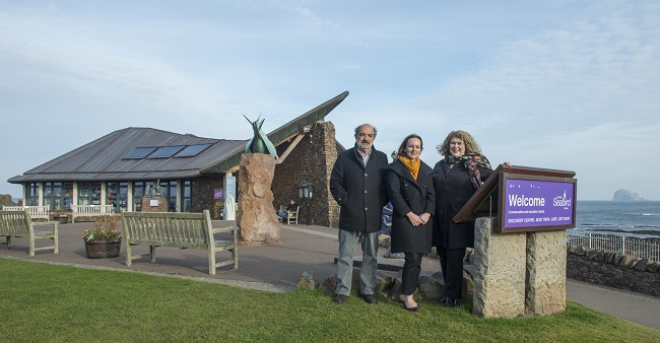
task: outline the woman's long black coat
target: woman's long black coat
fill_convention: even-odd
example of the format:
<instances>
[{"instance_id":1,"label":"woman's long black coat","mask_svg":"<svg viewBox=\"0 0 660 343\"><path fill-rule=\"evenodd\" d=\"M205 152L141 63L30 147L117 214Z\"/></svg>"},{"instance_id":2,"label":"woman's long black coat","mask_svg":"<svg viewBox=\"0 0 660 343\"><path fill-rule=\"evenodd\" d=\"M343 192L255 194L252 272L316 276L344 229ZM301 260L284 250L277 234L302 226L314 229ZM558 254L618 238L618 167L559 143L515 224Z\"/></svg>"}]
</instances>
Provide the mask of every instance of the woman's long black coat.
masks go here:
<instances>
[{"instance_id":1,"label":"woman's long black coat","mask_svg":"<svg viewBox=\"0 0 660 343\"><path fill-rule=\"evenodd\" d=\"M429 253L431 251L433 218L424 225L414 227L405 214L411 211L418 215L429 213L433 215L435 207L435 194L432 177L433 171L429 166L422 162L418 174L417 182L412 176L409 170L400 161L396 160L387 167L385 173L385 189L393 206L391 240L393 252Z\"/></svg>"},{"instance_id":2,"label":"woman's long black coat","mask_svg":"<svg viewBox=\"0 0 660 343\"><path fill-rule=\"evenodd\" d=\"M434 246L449 249L456 249L474 246L474 222L462 223L454 223L452 219L471 197L476 191L469 178L468 172L462 162L457 163L451 170L448 163L444 160L440 160L435 166L433 170L433 180L436 198L435 205L436 207L433 234L433 242ZM478 167L483 182L492 174L492 170Z\"/></svg>"}]
</instances>

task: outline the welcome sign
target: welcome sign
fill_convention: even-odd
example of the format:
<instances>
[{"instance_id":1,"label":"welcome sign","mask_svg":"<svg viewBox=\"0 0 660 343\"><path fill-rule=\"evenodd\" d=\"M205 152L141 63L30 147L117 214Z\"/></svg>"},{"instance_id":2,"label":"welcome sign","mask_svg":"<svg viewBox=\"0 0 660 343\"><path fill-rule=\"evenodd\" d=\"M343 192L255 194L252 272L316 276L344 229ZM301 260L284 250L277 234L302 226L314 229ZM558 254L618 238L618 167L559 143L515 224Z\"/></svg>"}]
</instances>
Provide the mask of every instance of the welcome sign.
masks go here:
<instances>
[{"instance_id":1,"label":"welcome sign","mask_svg":"<svg viewBox=\"0 0 660 343\"><path fill-rule=\"evenodd\" d=\"M511 228L549 226L561 226L572 225L574 221L574 183L553 182L511 179L507 179L505 185L504 228Z\"/></svg>"},{"instance_id":2,"label":"welcome sign","mask_svg":"<svg viewBox=\"0 0 660 343\"><path fill-rule=\"evenodd\" d=\"M536 180L509 178L504 178L503 190L502 219L501 227L503 232L536 231L546 229L564 229L574 227L575 219L575 180L563 181Z\"/></svg>"}]
</instances>

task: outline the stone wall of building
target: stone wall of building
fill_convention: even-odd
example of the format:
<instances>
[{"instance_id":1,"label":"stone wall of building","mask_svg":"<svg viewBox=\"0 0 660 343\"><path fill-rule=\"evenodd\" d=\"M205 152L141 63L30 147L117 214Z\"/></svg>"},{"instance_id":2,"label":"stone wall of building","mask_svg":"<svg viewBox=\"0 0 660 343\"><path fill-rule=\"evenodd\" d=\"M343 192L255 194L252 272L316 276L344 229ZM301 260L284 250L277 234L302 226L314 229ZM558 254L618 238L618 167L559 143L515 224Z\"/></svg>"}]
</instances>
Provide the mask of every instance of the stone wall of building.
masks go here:
<instances>
[{"instance_id":1,"label":"stone wall of building","mask_svg":"<svg viewBox=\"0 0 660 343\"><path fill-rule=\"evenodd\" d=\"M319 134L319 140L318 145L322 144L324 147L324 154L322 155L324 162L325 170L325 174L322 181L323 195L322 201L318 203L319 211L327 212L327 217L319 221L319 225L322 225L332 227L337 227L339 219L339 206L330 193L329 182L332 170L337 157L337 148L335 136L335 129L333 123L323 123L323 129Z\"/></svg>"},{"instance_id":2,"label":"stone wall of building","mask_svg":"<svg viewBox=\"0 0 660 343\"><path fill-rule=\"evenodd\" d=\"M654 262L647 259L640 259L633 256L590 249L569 244L567 248L567 277L581 281L660 297L660 262Z\"/></svg>"},{"instance_id":3,"label":"stone wall of building","mask_svg":"<svg viewBox=\"0 0 660 343\"><path fill-rule=\"evenodd\" d=\"M221 219L220 215L223 212L220 210L224 200L214 200L214 189L219 188L223 188L223 176L219 176L217 177L205 177L194 179L192 187L192 212L199 213L206 209L210 210L212 219Z\"/></svg>"},{"instance_id":4,"label":"stone wall of building","mask_svg":"<svg viewBox=\"0 0 660 343\"><path fill-rule=\"evenodd\" d=\"M290 199L294 199L301 207L299 213L299 223L336 227L338 220L338 208L329 191L329 179L337 154L334 125L330 122L320 122L314 124L311 129L288 156L283 163L277 165L273 182L274 209L278 209L282 205L287 205ZM306 179L311 184L313 191L313 196L309 203L309 224L307 220L308 203L298 197L298 186Z\"/></svg>"}]
</instances>

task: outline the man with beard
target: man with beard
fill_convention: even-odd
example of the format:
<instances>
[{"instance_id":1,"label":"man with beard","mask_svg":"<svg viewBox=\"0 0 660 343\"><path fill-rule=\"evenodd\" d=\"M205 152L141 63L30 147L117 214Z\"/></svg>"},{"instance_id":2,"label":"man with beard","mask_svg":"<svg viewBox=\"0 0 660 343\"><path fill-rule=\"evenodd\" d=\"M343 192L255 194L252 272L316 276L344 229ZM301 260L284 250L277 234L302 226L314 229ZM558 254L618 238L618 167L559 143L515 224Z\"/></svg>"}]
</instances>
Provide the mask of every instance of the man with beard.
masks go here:
<instances>
[{"instance_id":1,"label":"man with beard","mask_svg":"<svg viewBox=\"0 0 660 343\"><path fill-rule=\"evenodd\" d=\"M362 124L355 129L355 135L356 143L354 147L339 154L333 168L330 181L330 189L334 198L340 206L339 233L339 244L337 268L337 281L334 302L341 303L346 301L350 293L353 267L353 257L355 246L360 241L363 254L362 262L360 270L360 294L365 301L370 304L375 304L374 290L376 281L378 241L378 237L381 226L381 212L387 201L387 197L382 185L383 170L389 164L386 154L377 150L372 146L377 134L376 128L369 124Z\"/></svg>"}]
</instances>

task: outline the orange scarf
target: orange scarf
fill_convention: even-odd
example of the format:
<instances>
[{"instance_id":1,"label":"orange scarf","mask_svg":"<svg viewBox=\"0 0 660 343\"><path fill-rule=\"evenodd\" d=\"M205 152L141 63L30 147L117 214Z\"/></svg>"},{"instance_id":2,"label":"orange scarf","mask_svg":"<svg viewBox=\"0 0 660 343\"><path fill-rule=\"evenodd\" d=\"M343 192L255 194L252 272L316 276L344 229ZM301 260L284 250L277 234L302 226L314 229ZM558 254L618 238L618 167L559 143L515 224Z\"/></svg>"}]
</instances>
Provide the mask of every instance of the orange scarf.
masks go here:
<instances>
[{"instance_id":1,"label":"orange scarf","mask_svg":"<svg viewBox=\"0 0 660 343\"><path fill-rule=\"evenodd\" d=\"M417 180L418 175L421 164L421 160L418 158L412 160L404 156L398 156L399 162L400 160L407 169L408 169L415 180Z\"/></svg>"}]
</instances>

